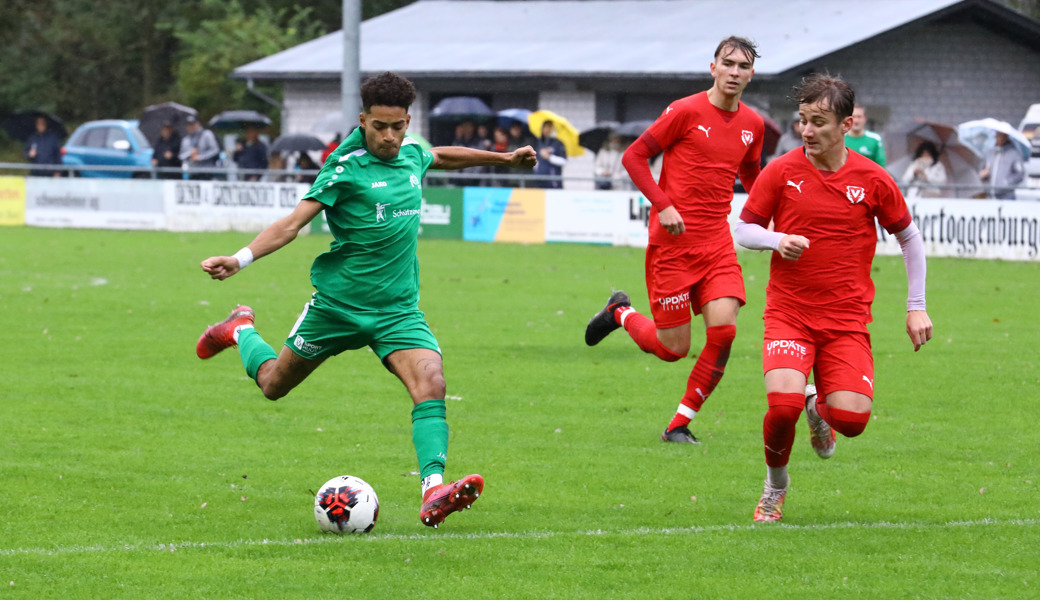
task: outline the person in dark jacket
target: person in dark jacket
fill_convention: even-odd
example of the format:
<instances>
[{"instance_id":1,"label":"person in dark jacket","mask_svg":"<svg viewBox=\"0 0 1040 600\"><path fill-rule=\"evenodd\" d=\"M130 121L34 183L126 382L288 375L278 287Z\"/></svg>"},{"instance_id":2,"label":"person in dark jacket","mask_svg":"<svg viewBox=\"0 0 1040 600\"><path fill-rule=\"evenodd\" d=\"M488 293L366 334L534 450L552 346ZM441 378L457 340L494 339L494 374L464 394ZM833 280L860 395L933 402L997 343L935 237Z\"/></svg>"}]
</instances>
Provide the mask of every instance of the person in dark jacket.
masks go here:
<instances>
[{"instance_id":1,"label":"person in dark jacket","mask_svg":"<svg viewBox=\"0 0 1040 600\"><path fill-rule=\"evenodd\" d=\"M536 142L535 149L538 155L538 160L534 170L535 175L553 176L557 177L562 174L562 169L567 161L567 154L563 143L554 136L555 126L551 120L545 120L542 126L542 135ZM562 180L542 180L533 182L533 187L546 188L562 188Z\"/></svg>"},{"instance_id":2,"label":"person in dark jacket","mask_svg":"<svg viewBox=\"0 0 1040 600\"><path fill-rule=\"evenodd\" d=\"M159 139L153 149L152 165L156 167L173 168L180 169L182 164L179 154L181 145L181 137L174 127L172 122L166 121L161 126ZM174 179L182 177L180 173L170 171L158 173L157 177L161 179Z\"/></svg>"},{"instance_id":3,"label":"person in dark jacket","mask_svg":"<svg viewBox=\"0 0 1040 600\"><path fill-rule=\"evenodd\" d=\"M60 135L55 131L49 128L47 119L41 116L36 118L36 131L26 140L24 156L32 163L38 165L58 165L62 164L61 153L61 147L62 143ZM32 169L29 175L41 177L62 177L62 171L49 169Z\"/></svg>"},{"instance_id":4,"label":"person in dark jacket","mask_svg":"<svg viewBox=\"0 0 1040 600\"><path fill-rule=\"evenodd\" d=\"M254 127L246 127L244 136L246 141L237 143L233 158L239 168L247 170L267 170L269 165L267 145L258 139L258 130ZM262 173L247 173L241 178L246 181L258 181L263 177Z\"/></svg>"}]
</instances>

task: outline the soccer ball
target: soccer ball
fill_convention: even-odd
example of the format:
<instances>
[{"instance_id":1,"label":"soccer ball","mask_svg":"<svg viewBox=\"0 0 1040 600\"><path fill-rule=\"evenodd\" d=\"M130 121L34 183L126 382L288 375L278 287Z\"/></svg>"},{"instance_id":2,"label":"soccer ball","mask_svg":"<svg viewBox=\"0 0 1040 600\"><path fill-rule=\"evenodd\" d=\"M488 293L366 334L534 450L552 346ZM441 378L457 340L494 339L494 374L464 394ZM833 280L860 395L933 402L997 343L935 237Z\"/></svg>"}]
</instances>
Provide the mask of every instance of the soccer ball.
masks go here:
<instances>
[{"instance_id":1,"label":"soccer ball","mask_svg":"<svg viewBox=\"0 0 1040 600\"><path fill-rule=\"evenodd\" d=\"M358 477L350 476L340 476L332 479L324 484L316 495L314 507L315 517L322 531L336 533L362 533L371 531L375 526L378 516L379 505L376 493L368 483Z\"/></svg>"}]
</instances>

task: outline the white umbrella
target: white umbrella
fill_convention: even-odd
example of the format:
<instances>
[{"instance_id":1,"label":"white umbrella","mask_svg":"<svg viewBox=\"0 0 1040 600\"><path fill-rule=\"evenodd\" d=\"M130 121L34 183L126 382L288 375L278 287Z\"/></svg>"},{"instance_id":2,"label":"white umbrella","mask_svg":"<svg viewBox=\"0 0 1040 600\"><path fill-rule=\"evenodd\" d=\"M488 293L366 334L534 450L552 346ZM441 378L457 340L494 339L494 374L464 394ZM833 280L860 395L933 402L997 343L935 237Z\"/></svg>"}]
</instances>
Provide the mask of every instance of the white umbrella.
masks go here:
<instances>
[{"instance_id":1,"label":"white umbrella","mask_svg":"<svg viewBox=\"0 0 1040 600\"><path fill-rule=\"evenodd\" d=\"M984 153L995 146L995 137L997 132L1005 133L1016 148L1022 155L1024 160L1028 161L1031 153L1031 144L1029 139L1023 134L1013 127L1010 123L992 118L986 118L962 123L958 126L958 134L962 141L975 147L980 153Z\"/></svg>"}]
</instances>

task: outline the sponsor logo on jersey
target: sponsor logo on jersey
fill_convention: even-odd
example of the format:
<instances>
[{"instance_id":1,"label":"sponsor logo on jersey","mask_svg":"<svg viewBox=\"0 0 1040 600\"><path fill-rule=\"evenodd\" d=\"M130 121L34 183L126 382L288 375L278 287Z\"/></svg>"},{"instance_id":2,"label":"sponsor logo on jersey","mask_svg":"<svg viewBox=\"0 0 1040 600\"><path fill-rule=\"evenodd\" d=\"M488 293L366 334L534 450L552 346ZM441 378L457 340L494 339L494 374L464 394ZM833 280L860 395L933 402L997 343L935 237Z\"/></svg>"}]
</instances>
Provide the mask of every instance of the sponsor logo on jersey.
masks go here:
<instances>
[{"instance_id":1,"label":"sponsor logo on jersey","mask_svg":"<svg viewBox=\"0 0 1040 600\"><path fill-rule=\"evenodd\" d=\"M865 200L865 188L858 186L846 186L846 197L852 204L856 204Z\"/></svg>"},{"instance_id":2,"label":"sponsor logo on jersey","mask_svg":"<svg viewBox=\"0 0 1040 600\"><path fill-rule=\"evenodd\" d=\"M706 138L710 138L710 131L711 127L706 128L702 125L698 125L698 129L704 132L706 136Z\"/></svg>"},{"instance_id":3,"label":"sponsor logo on jersey","mask_svg":"<svg viewBox=\"0 0 1040 600\"><path fill-rule=\"evenodd\" d=\"M293 345L298 349L304 352L311 353L315 353L321 350L321 346L306 341L298 334L293 341Z\"/></svg>"},{"instance_id":4,"label":"sponsor logo on jersey","mask_svg":"<svg viewBox=\"0 0 1040 600\"><path fill-rule=\"evenodd\" d=\"M380 188L387 187L387 182L383 181L378 181L380 182L372 182L371 184L371 188Z\"/></svg>"},{"instance_id":5,"label":"sponsor logo on jersey","mask_svg":"<svg viewBox=\"0 0 1040 600\"><path fill-rule=\"evenodd\" d=\"M394 210L391 215L396 218L397 217L414 216L422 214L420 209L407 209L403 210Z\"/></svg>"},{"instance_id":6,"label":"sponsor logo on jersey","mask_svg":"<svg viewBox=\"0 0 1040 600\"><path fill-rule=\"evenodd\" d=\"M775 340L770 342L766 347L767 355L772 356L781 354L786 355L800 357L804 358L807 354L807 348L796 340Z\"/></svg>"},{"instance_id":7,"label":"sponsor logo on jersey","mask_svg":"<svg viewBox=\"0 0 1040 600\"><path fill-rule=\"evenodd\" d=\"M659 299L658 301L664 310L678 310L688 308L690 296L688 291L683 293Z\"/></svg>"},{"instance_id":8,"label":"sponsor logo on jersey","mask_svg":"<svg viewBox=\"0 0 1040 600\"><path fill-rule=\"evenodd\" d=\"M801 186L804 182L804 180L800 181L796 184L792 181L788 179L786 185L792 187L793 187L798 190L799 193L802 193Z\"/></svg>"},{"instance_id":9,"label":"sponsor logo on jersey","mask_svg":"<svg viewBox=\"0 0 1040 600\"><path fill-rule=\"evenodd\" d=\"M754 136L752 131L747 130L741 130L741 139L745 146L749 146L754 140Z\"/></svg>"},{"instance_id":10,"label":"sponsor logo on jersey","mask_svg":"<svg viewBox=\"0 0 1040 600\"><path fill-rule=\"evenodd\" d=\"M375 218L375 222L386 221L385 209L390 203L381 203L377 202L375 206L376 213Z\"/></svg>"}]
</instances>

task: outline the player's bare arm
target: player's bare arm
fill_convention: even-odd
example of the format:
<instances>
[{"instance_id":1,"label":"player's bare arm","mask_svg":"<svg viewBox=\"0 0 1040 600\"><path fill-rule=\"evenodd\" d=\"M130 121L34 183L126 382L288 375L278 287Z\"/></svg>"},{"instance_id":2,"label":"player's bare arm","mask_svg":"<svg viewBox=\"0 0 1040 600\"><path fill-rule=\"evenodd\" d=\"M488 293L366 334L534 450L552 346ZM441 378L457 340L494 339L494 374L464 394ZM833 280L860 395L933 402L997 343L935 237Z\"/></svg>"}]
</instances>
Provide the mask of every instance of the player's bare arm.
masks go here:
<instances>
[{"instance_id":1,"label":"player's bare arm","mask_svg":"<svg viewBox=\"0 0 1040 600\"><path fill-rule=\"evenodd\" d=\"M315 200L303 199L297 206L292 213L280 219L265 229L245 248L239 252L250 251L251 261L272 253L294 240L301 229L323 210L323 205ZM201 266L213 279L222 280L227 279L242 269L241 259L236 256L216 256L208 258L201 262Z\"/></svg>"},{"instance_id":2,"label":"player's bare arm","mask_svg":"<svg viewBox=\"0 0 1040 600\"><path fill-rule=\"evenodd\" d=\"M920 310L907 311L906 330L914 346L915 353L928 341L932 338L933 328L932 323L926 311Z\"/></svg>"},{"instance_id":3,"label":"player's bare arm","mask_svg":"<svg viewBox=\"0 0 1040 600\"><path fill-rule=\"evenodd\" d=\"M805 250L809 248L810 243L808 239L803 236L790 234L784 236L780 241L779 246L777 250L783 259L790 261L797 261Z\"/></svg>"},{"instance_id":4,"label":"player's bare arm","mask_svg":"<svg viewBox=\"0 0 1040 600\"><path fill-rule=\"evenodd\" d=\"M446 170L460 169L475 166L494 166L520 168L533 168L536 162L536 153L531 146L526 146L510 152L493 152L470 148L454 146L443 146L433 148L431 152L434 158L431 168Z\"/></svg>"}]
</instances>

